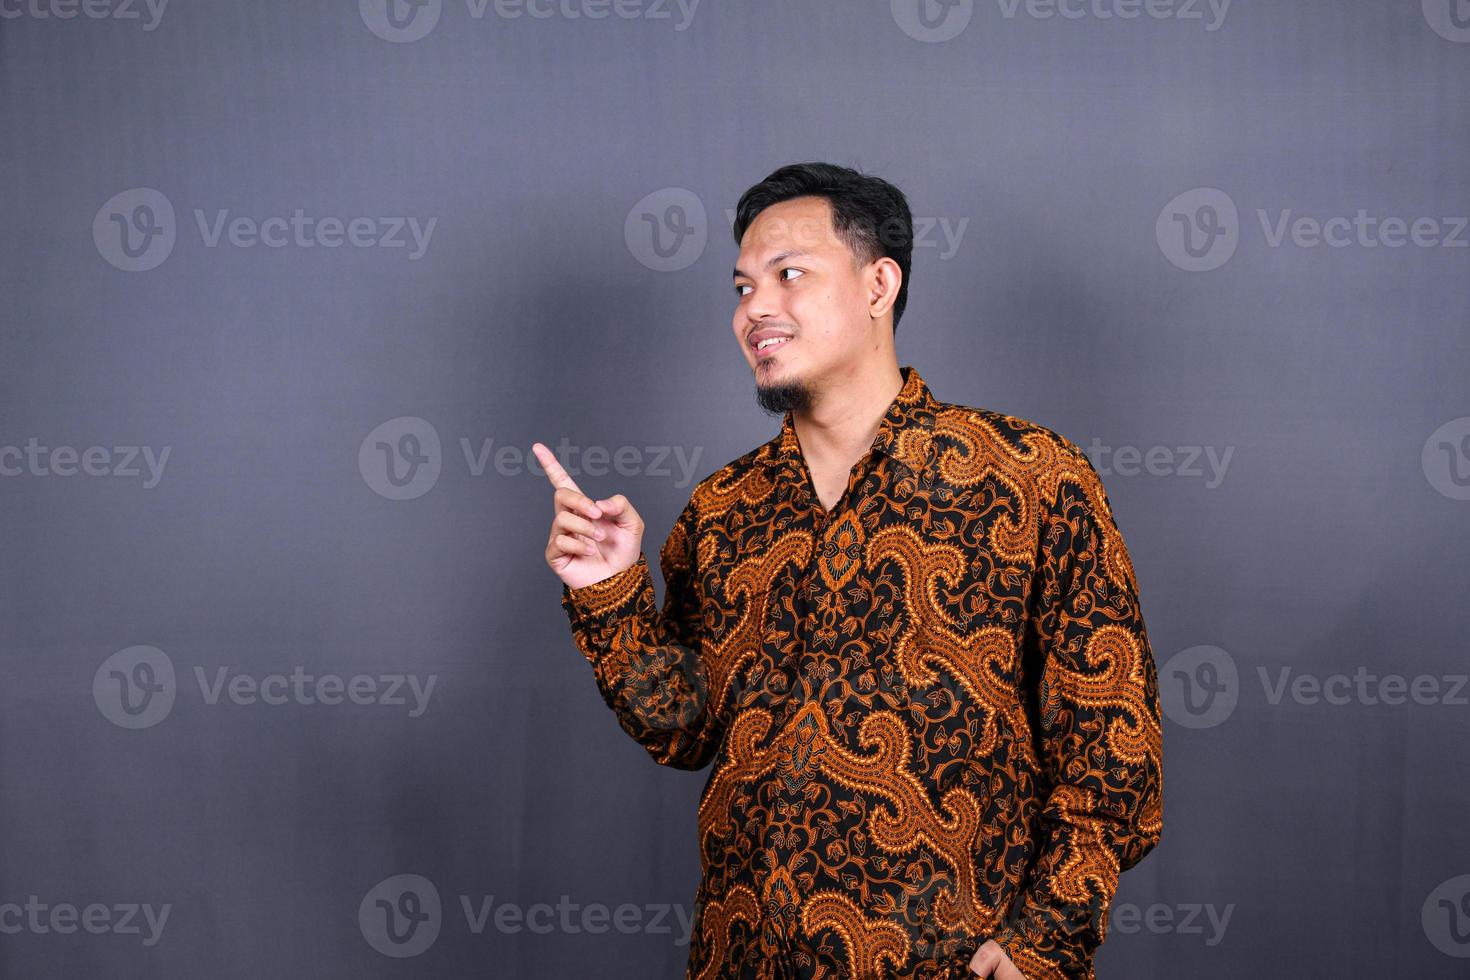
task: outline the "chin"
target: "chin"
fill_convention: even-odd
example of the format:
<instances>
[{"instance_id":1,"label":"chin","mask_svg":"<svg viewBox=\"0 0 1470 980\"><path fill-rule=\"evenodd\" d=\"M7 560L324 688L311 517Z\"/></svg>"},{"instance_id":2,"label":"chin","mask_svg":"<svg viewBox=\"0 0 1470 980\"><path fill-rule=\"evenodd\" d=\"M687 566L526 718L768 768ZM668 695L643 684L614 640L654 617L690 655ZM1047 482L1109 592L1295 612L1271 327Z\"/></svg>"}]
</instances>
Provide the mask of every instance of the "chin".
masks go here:
<instances>
[{"instance_id":1,"label":"chin","mask_svg":"<svg viewBox=\"0 0 1470 980\"><path fill-rule=\"evenodd\" d=\"M775 363L758 363L754 366L754 373L758 385L773 385L779 383L784 384L799 380L790 367L783 364Z\"/></svg>"},{"instance_id":2,"label":"chin","mask_svg":"<svg viewBox=\"0 0 1470 980\"><path fill-rule=\"evenodd\" d=\"M758 361L754 363L758 370L766 373L786 375L791 373L793 368L793 355L789 352L783 352L768 361Z\"/></svg>"}]
</instances>

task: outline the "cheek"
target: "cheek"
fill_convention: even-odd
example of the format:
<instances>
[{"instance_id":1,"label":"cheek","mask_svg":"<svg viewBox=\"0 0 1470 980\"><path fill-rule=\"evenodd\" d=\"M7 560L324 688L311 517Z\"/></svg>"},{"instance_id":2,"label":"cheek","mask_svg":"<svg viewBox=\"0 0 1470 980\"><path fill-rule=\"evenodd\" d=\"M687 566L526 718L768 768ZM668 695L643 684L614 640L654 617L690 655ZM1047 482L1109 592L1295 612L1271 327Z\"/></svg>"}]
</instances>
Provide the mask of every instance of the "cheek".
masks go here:
<instances>
[{"instance_id":1,"label":"cheek","mask_svg":"<svg viewBox=\"0 0 1470 980\"><path fill-rule=\"evenodd\" d=\"M846 297L838 291L825 290L820 292L812 292L789 304L788 311L791 316L801 327L803 333L819 335L826 339L831 339L842 333L842 325L851 317L851 311L845 308Z\"/></svg>"},{"instance_id":2,"label":"cheek","mask_svg":"<svg viewBox=\"0 0 1470 980\"><path fill-rule=\"evenodd\" d=\"M826 288L806 292L790 301L788 307L793 316L799 319L803 316L810 320L830 324L839 322L850 314L854 304L852 294L838 289Z\"/></svg>"}]
</instances>

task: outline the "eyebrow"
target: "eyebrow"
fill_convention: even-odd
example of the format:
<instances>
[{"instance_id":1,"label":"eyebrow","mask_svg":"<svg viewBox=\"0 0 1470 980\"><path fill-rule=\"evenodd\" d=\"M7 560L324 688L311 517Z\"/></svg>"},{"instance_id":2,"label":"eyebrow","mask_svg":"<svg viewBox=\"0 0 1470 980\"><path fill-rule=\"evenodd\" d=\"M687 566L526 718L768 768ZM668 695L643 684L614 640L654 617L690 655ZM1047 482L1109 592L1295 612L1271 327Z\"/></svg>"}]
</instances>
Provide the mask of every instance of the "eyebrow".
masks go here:
<instances>
[{"instance_id":1,"label":"eyebrow","mask_svg":"<svg viewBox=\"0 0 1470 980\"><path fill-rule=\"evenodd\" d=\"M792 257L809 256L809 252L797 249L788 249L777 253L766 262L764 267L768 269L775 265ZM748 274L744 272L737 266L733 271L733 277L754 278Z\"/></svg>"}]
</instances>

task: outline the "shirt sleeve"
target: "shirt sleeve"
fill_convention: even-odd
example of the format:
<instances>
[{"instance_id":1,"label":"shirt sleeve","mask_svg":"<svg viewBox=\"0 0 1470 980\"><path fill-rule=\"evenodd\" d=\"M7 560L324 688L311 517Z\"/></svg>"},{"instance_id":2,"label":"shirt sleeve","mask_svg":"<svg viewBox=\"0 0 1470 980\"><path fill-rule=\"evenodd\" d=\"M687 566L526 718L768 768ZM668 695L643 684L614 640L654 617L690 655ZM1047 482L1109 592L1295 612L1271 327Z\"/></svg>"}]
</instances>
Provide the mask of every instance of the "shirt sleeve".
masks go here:
<instances>
[{"instance_id":1,"label":"shirt sleeve","mask_svg":"<svg viewBox=\"0 0 1470 980\"><path fill-rule=\"evenodd\" d=\"M658 764L696 771L712 761L722 730L708 701L707 675L701 656L701 593L695 567L697 521L692 499L677 520L659 555L666 589L662 611L657 607L648 559L642 553L635 564L603 580L578 588L562 586L562 604L568 615L575 644L592 667L598 689L625 732L641 744Z\"/></svg>"},{"instance_id":2,"label":"shirt sleeve","mask_svg":"<svg viewBox=\"0 0 1470 980\"><path fill-rule=\"evenodd\" d=\"M1028 677L1040 677L1034 703L1044 781L1038 852L1018 901L1000 930L990 935L1029 980L1092 977L1093 953L1104 938L1118 878L1155 847L1162 832L1162 738L1156 669L1141 611L1133 567L1101 481L1088 458L1064 439L1059 469L1042 485L1038 561L1025 647Z\"/></svg>"}]
</instances>

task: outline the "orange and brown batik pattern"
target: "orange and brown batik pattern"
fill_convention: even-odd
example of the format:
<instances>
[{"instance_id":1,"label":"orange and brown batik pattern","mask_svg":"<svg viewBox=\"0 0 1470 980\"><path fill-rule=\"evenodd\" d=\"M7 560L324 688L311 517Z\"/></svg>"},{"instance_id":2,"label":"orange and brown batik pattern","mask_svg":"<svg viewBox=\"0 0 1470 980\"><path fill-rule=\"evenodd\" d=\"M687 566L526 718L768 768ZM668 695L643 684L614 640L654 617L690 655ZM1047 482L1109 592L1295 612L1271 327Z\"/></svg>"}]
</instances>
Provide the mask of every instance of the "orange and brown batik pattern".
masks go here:
<instances>
[{"instance_id":1,"label":"orange and brown batik pattern","mask_svg":"<svg viewBox=\"0 0 1470 980\"><path fill-rule=\"evenodd\" d=\"M937 401L913 367L903 367L904 384L840 501L827 513L815 496L789 412L777 437L700 481L660 552L666 597L658 607L647 559L598 583L562 592L574 636L620 726L660 764L692 771L713 763L697 813L702 866L688 969L689 980L962 978L975 948L994 938L1029 980L1093 977L1092 954L1104 936L1118 876L1156 846L1162 827L1161 732L1156 675L1131 562L1095 468L1073 443L1041 425L995 412Z\"/></svg>"}]
</instances>

